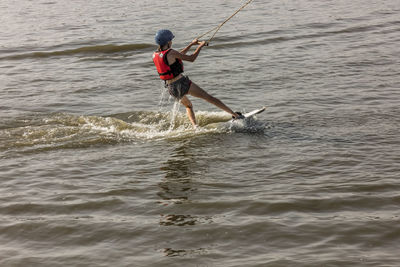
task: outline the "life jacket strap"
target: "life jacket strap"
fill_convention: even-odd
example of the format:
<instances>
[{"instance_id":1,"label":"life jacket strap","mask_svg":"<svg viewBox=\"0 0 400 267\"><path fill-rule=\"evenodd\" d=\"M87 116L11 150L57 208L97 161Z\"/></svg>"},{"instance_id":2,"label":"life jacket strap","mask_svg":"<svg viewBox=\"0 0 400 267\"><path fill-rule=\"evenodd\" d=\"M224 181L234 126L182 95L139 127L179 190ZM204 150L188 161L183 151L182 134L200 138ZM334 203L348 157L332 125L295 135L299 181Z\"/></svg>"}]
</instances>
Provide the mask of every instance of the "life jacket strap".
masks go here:
<instances>
[{"instance_id":1,"label":"life jacket strap","mask_svg":"<svg viewBox=\"0 0 400 267\"><path fill-rule=\"evenodd\" d=\"M162 73L157 73L161 76L168 75L168 74L172 74L172 72L170 69L169 71Z\"/></svg>"}]
</instances>

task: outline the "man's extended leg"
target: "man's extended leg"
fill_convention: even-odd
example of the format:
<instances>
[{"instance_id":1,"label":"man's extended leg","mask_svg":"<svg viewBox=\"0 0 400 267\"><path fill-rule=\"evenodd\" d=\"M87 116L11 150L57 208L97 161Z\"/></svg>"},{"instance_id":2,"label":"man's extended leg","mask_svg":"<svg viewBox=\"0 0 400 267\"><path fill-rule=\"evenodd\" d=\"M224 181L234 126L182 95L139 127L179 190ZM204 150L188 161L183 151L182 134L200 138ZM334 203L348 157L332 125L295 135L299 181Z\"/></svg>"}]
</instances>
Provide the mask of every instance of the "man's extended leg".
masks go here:
<instances>
[{"instance_id":1,"label":"man's extended leg","mask_svg":"<svg viewBox=\"0 0 400 267\"><path fill-rule=\"evenodd\" d=\"M235 117L238 116L235 112L234 112L221 101L217 98L214 97L210 95L205 91L199 87L199 86L192 82L192 83L189 89L188 94L189 94L196 97L201 98L225 111L229 113Z\"/></svg>"}]
</instances>

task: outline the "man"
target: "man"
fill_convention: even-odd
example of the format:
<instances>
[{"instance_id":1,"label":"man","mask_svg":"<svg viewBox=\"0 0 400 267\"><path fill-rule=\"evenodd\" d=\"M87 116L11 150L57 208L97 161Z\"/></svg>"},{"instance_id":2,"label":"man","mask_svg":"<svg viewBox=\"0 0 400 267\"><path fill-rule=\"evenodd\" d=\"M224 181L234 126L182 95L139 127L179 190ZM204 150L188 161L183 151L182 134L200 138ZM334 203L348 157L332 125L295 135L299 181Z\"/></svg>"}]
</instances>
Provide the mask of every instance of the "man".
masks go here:
<instances>
[{"instance_id":1,"label":"man","mask_svg":"<svg viewBox=\"0 0 400 267\"><path fill-rule=\"evenodd\" d=\"M161 79L165 81L170 94L182 103L186 108L188 116L194 128L198 127L197 126L195 115L191 101L187 98L187 94L203 99L225 111L231 114L234 119L243 118L242 114L234 112L221 101L218 99L210 95L196 84L190 80L187 76L183 75L184 70L182 61L194 62L198 56L201 50L206 44L204 41L200 42L196 39L191 42L188 46L179 52L173 49L171 49L174 36L171 31L164 29L156 32L155 40L159 47L157 51L153 53L153 60ZM199 45L191 56L186 54L193 45Z\"/></svg>"}]
</instances>

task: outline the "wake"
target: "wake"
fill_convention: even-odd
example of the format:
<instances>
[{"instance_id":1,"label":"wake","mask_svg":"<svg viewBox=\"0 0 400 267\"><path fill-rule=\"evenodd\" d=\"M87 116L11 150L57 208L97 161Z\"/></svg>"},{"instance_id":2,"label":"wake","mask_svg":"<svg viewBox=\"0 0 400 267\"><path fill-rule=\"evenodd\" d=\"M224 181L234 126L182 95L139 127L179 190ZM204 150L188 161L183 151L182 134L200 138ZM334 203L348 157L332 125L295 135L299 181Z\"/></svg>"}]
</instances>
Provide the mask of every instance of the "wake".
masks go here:
<instances>
[{"instance_id":1,"label":"wake","mask_svg":"<svg viewBox=\"0 0 400 267\"><path fill-rule=\"evenodd\" d=\"M232 121L230 115L224 112L217 112L197 111L196 116L199 127L194 130L185 113L173 110L166 112L138 111L100 116L75 115L62 113L55 114L31 116L23 120L23 124L14 124L10 122L9 126L0 129L0 150L17 150L21 152L27 152L41 150L50 150L62 148L80 148L100 145L155 140L179 140L193 138L206 135L241 133L259 133L264 131L265 124L253 117L242 120Z\"/></svg>"}]
</instances>

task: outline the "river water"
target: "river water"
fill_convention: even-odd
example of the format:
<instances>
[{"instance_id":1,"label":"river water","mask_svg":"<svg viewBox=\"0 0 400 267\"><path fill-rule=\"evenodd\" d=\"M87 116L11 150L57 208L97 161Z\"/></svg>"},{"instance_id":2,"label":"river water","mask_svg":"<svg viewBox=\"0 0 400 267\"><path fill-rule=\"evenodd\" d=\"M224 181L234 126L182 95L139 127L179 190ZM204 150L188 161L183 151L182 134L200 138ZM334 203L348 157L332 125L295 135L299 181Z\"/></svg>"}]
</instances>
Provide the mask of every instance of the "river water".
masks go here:
<instances>
[{"instance_id":1,"label":"river water","mask_svg":"<svg viewBox=\"0 0 400 267\"><path fill-rule=\"evenodd\" d=\"M154 34L159 28L169 28L175 33L174 48L183 48L195 37L219 24L242 5L244 1L177 0L157 1L2 0L0 8L0 266L398 266L400 259L400 133L400 6L398 0L278 1L255 0L222 27L209 47L205 47L195 62L185 64L186 74L204 89L238 112L266 106L266 111L247 121L230 123L228 114L201 100L192 98L200 126L196 131L191 128L183 107L175 107L156 75L151 56L155 49Z\"/></svg>"}]
</instances>

